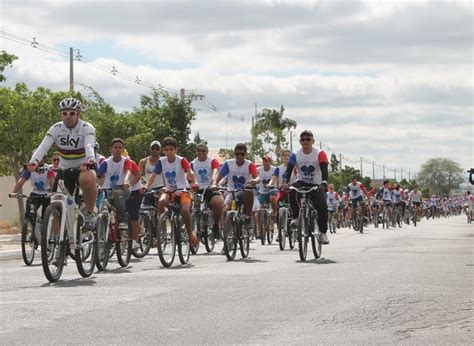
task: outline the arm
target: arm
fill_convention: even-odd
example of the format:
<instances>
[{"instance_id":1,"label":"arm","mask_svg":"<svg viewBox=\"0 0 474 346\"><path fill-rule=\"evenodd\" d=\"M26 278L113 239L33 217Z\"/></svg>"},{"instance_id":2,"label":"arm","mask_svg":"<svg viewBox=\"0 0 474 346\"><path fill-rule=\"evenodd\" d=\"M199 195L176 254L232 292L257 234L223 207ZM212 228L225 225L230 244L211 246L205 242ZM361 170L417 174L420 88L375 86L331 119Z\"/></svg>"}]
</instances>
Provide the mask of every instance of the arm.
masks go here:
<instances>
[{"instance_id":1,"label":"arm","mask_svg":"<svg viewBox=\"0 0 474 346\"><path fill-rule=\"evenodd\" d=\"M140 173L141 175L145 175L145 170L146 160L148 159L144 158L140 160L138 165L139 167Z\"/></svg>"},{"instance_id":2,"label":"arm","mask_svg":"<svg viewBox=\"0 0 474 346\"><path fill-rule=\"evenodd\" d=\"M292 153L290 156L286 171L284 175L284 184L288 184L290 180L293 170L296 165L296 157L295 153Z\"/></svg>"},{"instance_id":3,"label":"arm","mask_svg":"<svg viewBox=\"0 0 474 346\"><path fill-rule=\"evenodd\" d=\"M27 179L22 176L17 182L14 187L12 192L15 193L17 193L22 187L27 180Z\"/></svg>"},{"instance_id":4,"label":"arm","mask_svg":"<svg viewBox=\"0 0 474 346\"><path fill-rule=\"evenodd\" d=\"M46 135L43 139L40 145L33 154L31 158L30 163L34 163L36 164L44 158L44 157L47 153L49 149L54 143L54 139L52 134L51 133L53 127L51 127Z\"/></svg>"}]
</instances>

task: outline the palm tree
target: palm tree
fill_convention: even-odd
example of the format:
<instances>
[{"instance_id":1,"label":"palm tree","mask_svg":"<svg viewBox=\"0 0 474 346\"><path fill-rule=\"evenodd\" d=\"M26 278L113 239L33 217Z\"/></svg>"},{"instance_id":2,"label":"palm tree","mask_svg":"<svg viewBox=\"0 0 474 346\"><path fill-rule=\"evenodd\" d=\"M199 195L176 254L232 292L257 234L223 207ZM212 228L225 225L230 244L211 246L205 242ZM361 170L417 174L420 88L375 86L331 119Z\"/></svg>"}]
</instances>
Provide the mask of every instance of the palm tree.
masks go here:
<instances>
[{"instance_id":1,"label":"palm tree","mask_svg":"<svg viewBox=\"0 0 474 346\"><path fill-rule=\"evenodd\" d=\"M296 121L288 118L283 118L284 108L282 104L279 111L266 108L256 115L255 125L253 129L253 138L258 138L258 136L263 135L264 136L263 141L270 144L274 145L275 150L274 151L279 159L282 150L282 146L287 145L287 141L285 135L291 128L296 128L297 124Z\"/></svg>"}]
</instances>

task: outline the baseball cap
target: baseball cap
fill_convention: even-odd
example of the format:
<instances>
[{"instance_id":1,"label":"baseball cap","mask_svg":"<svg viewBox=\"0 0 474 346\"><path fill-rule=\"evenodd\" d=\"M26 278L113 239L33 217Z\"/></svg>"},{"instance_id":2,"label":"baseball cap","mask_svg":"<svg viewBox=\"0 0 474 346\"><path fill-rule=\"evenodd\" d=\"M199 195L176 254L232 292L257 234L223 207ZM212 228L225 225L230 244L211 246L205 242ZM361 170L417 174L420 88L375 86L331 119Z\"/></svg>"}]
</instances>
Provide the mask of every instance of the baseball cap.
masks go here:
<instances>
[{"instance_id":1,"label":"baseball cap","mask_svg":"<svg viewBox=\"0 0 474 346\"><path fill-rule=\"evenodd\" d=\"M271 157L267 154L266 154L262 156L262 159L264 159L270 162L272 161Z\"/></svg>"},{"instance_id":2,"label":"baseball cap","mask_svg":"<svg viewBox=\"0 0 474 346\"><path fill-rule=\"evenodd\" d=\"M154 146L157 146L161 148L161 143L159 141L155 140L151 142L150 147L150 148Z\"/></svg>"},{"instance_id":3,"label":"baseball cap","mask_svg":"<svg viewBox=\"0 0 474 346\"><path fill-rule=\"evenodd\" d=\"M314 137L312 132L308 130L303 130L300 134L300 138L303 137L307 136L312 137Z\"/></svg>"}]
</instances>

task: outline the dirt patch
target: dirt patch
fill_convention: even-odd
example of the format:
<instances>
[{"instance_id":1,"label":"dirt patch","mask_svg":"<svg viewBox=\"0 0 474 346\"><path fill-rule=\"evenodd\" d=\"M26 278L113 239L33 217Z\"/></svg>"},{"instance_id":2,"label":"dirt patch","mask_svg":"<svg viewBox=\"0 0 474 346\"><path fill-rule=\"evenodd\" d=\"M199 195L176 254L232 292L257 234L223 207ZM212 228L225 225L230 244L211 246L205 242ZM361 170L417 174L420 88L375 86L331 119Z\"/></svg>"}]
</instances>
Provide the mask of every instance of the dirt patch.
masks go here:
<instances>
[{"instance_id":1,"label":"dirt patch","mask_svg":"<svg viewBox=\"0 0 474 346\"><path fill-rule=\"evenodd\" d=\"M8 221L4 220L0 220L0 235L11 234L17 234L19 233L19 229L16 227L12 227L10 223Z\"/></svg>"}]
</instances>

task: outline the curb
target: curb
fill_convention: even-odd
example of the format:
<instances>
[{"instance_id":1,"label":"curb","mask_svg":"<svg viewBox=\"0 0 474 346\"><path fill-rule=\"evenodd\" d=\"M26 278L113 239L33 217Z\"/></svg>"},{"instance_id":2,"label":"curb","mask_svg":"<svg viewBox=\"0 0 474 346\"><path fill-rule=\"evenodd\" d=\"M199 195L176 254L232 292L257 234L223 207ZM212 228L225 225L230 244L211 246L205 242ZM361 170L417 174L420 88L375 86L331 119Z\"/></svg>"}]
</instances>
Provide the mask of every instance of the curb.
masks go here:
<instances>
[{"instance_id":1,"label":"curb","mask_svg":"<svg viewBox=\"0 0 474 346\"><path fill-rule=\"evenodd\" d=\"M21 234L6 234L4 235L0 235L0 249L2 246L2 244L9 245L18 245L18 249L8 250L0 250L0 261L17 260L18 260L22 259L21 244L20 245L21 239Z\"/></svg>"}]
</instances>

